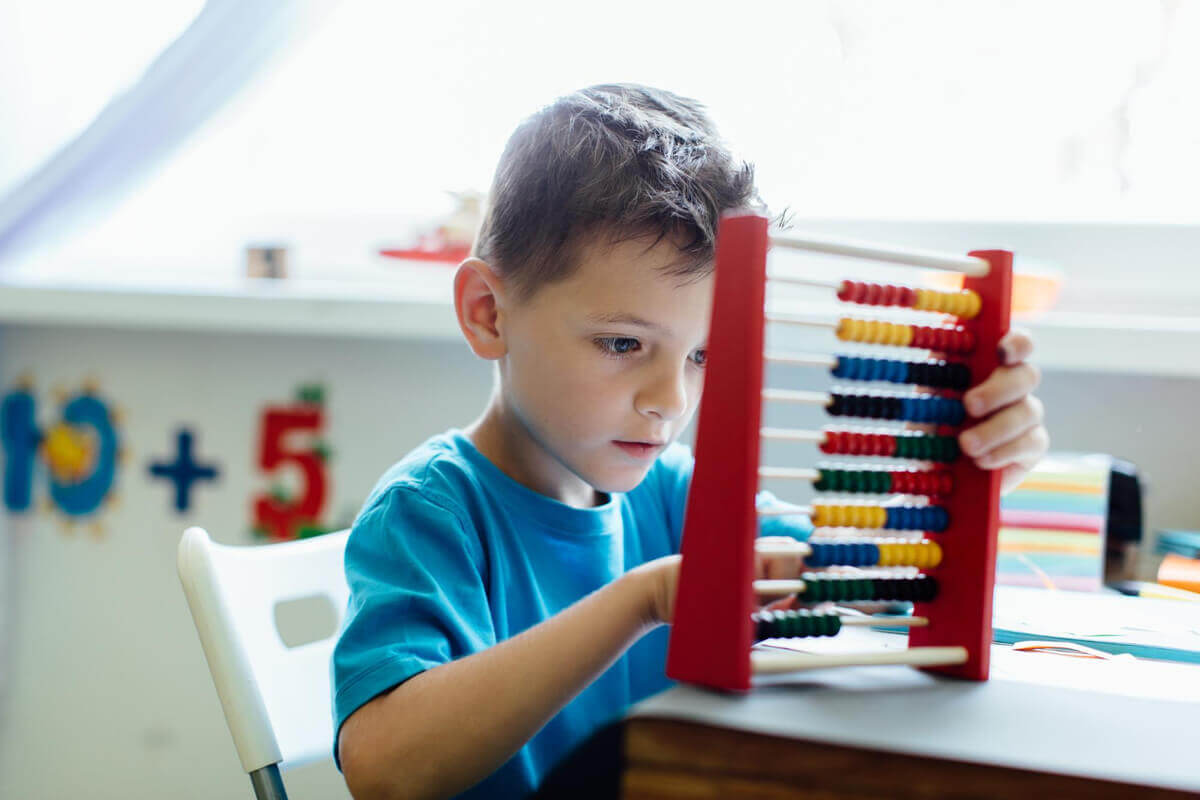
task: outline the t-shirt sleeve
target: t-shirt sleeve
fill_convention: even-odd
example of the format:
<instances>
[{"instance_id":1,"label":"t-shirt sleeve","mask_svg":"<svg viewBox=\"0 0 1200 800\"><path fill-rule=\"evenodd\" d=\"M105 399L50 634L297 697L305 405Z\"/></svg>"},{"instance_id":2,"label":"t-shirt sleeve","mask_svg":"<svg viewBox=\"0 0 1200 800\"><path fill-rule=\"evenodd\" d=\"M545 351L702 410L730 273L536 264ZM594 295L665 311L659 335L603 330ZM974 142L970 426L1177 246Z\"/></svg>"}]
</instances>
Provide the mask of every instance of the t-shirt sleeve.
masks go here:
<instances>
[{"instance_id":1,"label":"t-shirt sleeve","mask_svg":"<svg viewBox=\"0 0 1200 800\"><path fill-rule=\"evenodd\" d=\"M345 568L350 594L346 618L332 657L335 729L338 733L345 720L366 702L424 670L495 644L495 634L485 588L483 551L478 539L453 510L450 502L406 485L391 487L356 520L346 546ZM337 759L337 736L333 756Z\"/></svg>"}]
</instances>

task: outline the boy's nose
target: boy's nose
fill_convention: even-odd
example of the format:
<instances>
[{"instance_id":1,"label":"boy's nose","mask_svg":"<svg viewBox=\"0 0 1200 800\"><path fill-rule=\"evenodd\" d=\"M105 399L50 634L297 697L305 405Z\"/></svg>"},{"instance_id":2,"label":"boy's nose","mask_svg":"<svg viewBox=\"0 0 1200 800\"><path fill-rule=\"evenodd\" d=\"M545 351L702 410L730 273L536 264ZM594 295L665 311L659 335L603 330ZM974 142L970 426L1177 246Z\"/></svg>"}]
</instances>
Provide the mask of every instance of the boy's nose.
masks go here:
<instances>
[{"instance_id":1,"label":"boy's nose","mask_svg":"<svg viewBox=\"0 0 1200 800\"><path fill-rule=\"evenodd\" d=\"M654 380L638 393L635 403L637 410L644 415L652 416L665 420L674 420L683 415L687 408L687 396L686 373L682 370L662 370L657 373Z\"/></svg>"}]
</instances>

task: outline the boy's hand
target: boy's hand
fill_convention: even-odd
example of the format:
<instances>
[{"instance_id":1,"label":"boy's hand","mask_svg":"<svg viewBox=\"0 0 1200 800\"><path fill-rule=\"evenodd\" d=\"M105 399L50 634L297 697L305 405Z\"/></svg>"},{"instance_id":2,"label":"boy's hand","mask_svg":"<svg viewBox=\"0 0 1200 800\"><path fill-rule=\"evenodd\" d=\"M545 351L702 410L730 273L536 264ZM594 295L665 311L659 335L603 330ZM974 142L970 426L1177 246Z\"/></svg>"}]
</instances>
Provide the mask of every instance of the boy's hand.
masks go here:
<instances>
[{"instance_id":1,"label":"boy's hand","mask_svg":"<svg viewBox=\"0 0 1200 800\"><path fill-rule=\"evenodd\" d=\"M670 624L673 620L675 601L681 556L677 554L659 558L643 564L630 571L627 575L636 575L644 579L642 583L645 598L647 623L651 625Z\"/></svg>"},{"instance_id":2,"label":"boy's hand","mask_svg":"<svg viewBox=\"0 0 1200 800\"><path fill-rule=\"evenodd\" d=\"M630 574L638 573L646 579L644 584L647 595L648 620L651 624L672 623L681 556L673 555L653 560L634 569ZM777 552L756 552L754 578L796 578L803 572L803 559L795 553ZM756 543L765 542L769 545L776 540L785 544L796 542L790 537L758 537Z\"/></svg>"},{"instance_id":3,"label":"boy's hand","mask_svg":"<svg viewBox=\"0 0 1200 800\"><path fill-rule=\"evenodd\" d=\"M968 416L985 420L959 434L959 446L982 469L1002 469L1002 492L1014 488L1047 451L1049 443L1048 433L1043 425L1043 403L1031 394L1040 382L1040 371L1027 361L1033 350L1033 341L1027 332L1013 329L1000 341L1001 365L984 382L967 392L963 398Z\"/></svg>"}]
</instances>

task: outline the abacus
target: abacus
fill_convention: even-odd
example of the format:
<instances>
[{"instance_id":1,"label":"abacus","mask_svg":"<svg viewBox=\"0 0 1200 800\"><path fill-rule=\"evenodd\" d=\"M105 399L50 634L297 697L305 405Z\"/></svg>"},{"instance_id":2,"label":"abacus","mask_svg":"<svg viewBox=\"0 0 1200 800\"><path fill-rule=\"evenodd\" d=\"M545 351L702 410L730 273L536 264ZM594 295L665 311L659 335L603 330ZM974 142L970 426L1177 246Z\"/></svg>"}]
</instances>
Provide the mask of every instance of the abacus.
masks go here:
<instances>
[{"instance_id":1,"label":"abacus","mask_svg":"<svg viewBox=\"0 0 1200 800\"><path fill-rule=\"evenodd\" d=\"M964 420L961 392L985 379L999 363L998 344L1009 325L1012 253L997 250L975 251L964 257L770 234L766 217L751 214L723 216L718 228L714 304L707 348L706 376L695 444L695 466L687 503L675 610L666 671L675 680L731 691L750 690L752 675L834 666L881 663L908 664L967 679L986 680L988 672L1000 481L999 471L984 471L960 454L955 433ZM769 246L960 272L964 277L961 291L946 292L852 281L824 282L766 273ZM843 302L876 306L887 305L940 314L926 326L844 316L834 323L766 311L765 296L768 281L828 285ZM843 341L927 350L918 360L764 353L765 324L827 326ZM809 541L785 545L802 556L807 570L799 580L753 580L760 518L788 514L808 514L817 530ZM807 653L751 647L766 638L834 635L845 625L865 622L908 627L907 649L857 653ZM761 427L763 403L794 402L822 404L830 415L923 423L932 431L837 428L809 431ZM882 391L816 393L763 387L764 362L829 367L837 380L910 384L918 391L902 395ZM904 466L824 466L814 469L760 466L761 439L813 442L826 455L898 458ZM818 492L875 494L874 502L755 507L760 478L811 480ZM801 602L913 601L913 616L880 619L804 609L758 612L756 598L789 594ZM851 541L819 535L822 528L864 528ZM909 538L875 538L880 531Z\"/></svg>"}]
</instances>

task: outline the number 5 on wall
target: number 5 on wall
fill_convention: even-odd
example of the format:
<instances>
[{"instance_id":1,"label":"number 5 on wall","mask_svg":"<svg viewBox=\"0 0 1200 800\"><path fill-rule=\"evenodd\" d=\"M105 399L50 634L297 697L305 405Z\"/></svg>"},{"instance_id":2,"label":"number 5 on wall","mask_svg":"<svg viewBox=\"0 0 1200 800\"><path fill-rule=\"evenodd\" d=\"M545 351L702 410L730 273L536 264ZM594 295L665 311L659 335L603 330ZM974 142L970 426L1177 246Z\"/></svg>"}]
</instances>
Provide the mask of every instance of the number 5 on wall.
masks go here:
<instances>
[{"instance_id":1,"label":"number 5 on wall","mask_svg":"<svg viewBox=\"0 0 1200 800\"><path fill-rule=\"evenodd\" d=\"M290 407L267 409L263 414L259 451L259 466L268 475L290 465L300 470L302 486L298 496L284 496L278 491L254 497L254 526L256 531L274 540L294 539L322 532L318 521L324 507L327 491L327 482L324 453L318 444L310 442L304 447L297 447L294 440L297 434L321 435L324 421L322 405L305 404Z\"/></svg>"}]
</instances>

